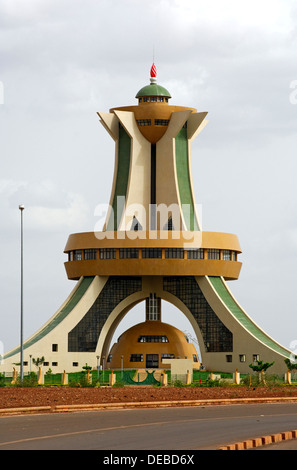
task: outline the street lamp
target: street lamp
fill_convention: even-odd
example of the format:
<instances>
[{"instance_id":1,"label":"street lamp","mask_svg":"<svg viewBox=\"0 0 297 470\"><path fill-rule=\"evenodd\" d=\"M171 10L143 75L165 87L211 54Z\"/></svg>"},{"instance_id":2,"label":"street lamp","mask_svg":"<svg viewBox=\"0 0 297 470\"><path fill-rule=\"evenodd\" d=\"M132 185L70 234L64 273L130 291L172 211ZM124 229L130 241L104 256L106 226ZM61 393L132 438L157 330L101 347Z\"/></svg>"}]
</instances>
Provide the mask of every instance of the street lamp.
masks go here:
<instances>
[{"instance_id":1,"label":"street lamp","mask_svg":"<svg viewBox=\"0 0 297 470\"><path fill-rule=\"evenodd\" d=\"M19 205L19 209L21 213L21 308L20 329L20 373L21 385L23 382L23 215L24 205Z\"/></svg>"},{"instance_id":2,"label":"street lamp","mask_svg":"<svg viewBox=\"0 0 297 470\"><path fill-rule=\"evenodd\" d=\"M97 360L97 379L99 383L99 360L100 356L98 355L96 356Z\"/></svg>"}]
</instances>

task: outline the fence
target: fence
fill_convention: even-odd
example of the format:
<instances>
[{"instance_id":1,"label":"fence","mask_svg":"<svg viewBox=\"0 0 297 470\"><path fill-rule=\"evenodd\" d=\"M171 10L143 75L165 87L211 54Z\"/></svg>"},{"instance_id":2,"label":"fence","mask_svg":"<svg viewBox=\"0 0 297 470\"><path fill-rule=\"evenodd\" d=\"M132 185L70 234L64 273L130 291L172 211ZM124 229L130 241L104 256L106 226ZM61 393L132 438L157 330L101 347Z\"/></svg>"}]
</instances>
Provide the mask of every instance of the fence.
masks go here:
<instances>
[{"instance_id":1,"label":"fence","mask_svg":"<svg viewBox=\"0 0 297 470\"><path fill-rule=\"evenodd\" d=\"M90 371L89 375L84 371L67 373L68 374L58 373L44 373L42 383L46 386L58 386L62 385L75 386L86 386L90 385L107 386L110 384L110 373L115 374L115 383L117 386L126 385L160 385L163 383L161 374L166 374L167 378L166 383L169 385L177 385L182 382L185 383L185 377L181 377L172 375L170 370L163 371L157 370L144 370L127 369L123 370L94 370ZM193 370L192 385L197 386L208 386L216 382L216 378L230 383L234 383L233 373L227 373L203 371ZM8 386L16 383L16 376L11 373L0 374L0 386ZM25 385L37 385L37 374L33 372L24 375L24 381ZM292 374L290 383L296 385L297 379L297 374ZM285 375L277 377L277 380L286 383ZM241 379L252 377L252 375L240 375Z\"/></svg>"}]
</instances>

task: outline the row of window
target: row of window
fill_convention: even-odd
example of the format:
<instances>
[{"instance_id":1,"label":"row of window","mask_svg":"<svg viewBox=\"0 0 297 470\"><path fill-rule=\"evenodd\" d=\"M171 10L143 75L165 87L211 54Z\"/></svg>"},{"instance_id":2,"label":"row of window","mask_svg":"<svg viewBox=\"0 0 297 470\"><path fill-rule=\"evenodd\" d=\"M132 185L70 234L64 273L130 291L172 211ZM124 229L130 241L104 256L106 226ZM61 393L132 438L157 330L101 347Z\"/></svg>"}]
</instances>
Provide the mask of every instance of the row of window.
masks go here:
<instances>
[{"instance_id":1,"label":"row of window","mask_svg":"<svg viewBox=\"0 0 297 470\"><path fill-rule=\"evenodd\" d=\"M144 97L140 97L139 99L139 103L146 102L164 102L168 103L168 99L167 97L159 96L148 96Z\"/></svg>"},{"instance_id":2,"label":"row of window","mask_svg":"<svg viewBox=\"0 0 297 470\"><path fill-rule=\"evenodd\" d=\"M194 249L172 248L141 248L141 256L143 259L152 258L162 259L162 252L164 249L164 255L165 259L184 259L186 254L188 259L199 259L228 260L237 261L237 253L231 250L209 249ZM97 249L86 249L84 250L74 250L69 252L68 257L68 261L75 261L84 259L87 260L93 260L97 259ZM119 259L139 259L140 248L119 248ZM104 248L99 250L99 259L116 259L117 252L115 248Z\"/></svg>"},{"instance_id":3,"label":"row of window","mask_svg":"<svg viewBox=\"0 0 297 470\"><path fill-rule=\"evenodd\" d=\"M143 362L143 354L131 354L130 357L130 362ZM166 353L161 355L161 359L174 359L176 355L168 353ZM58 362L53 361L55 362L48 363L50 362L43 362L43 366L46 367L50 366L56 367L58 366ZM246 362L246 355L244 354L240 354L239 357L239 362ZM229 355L226 355L226 362L233 362L233 357L231 354L227 354ZM252 361L254 362L259 361L259 355L254 353ZM193 355L193 361L195 362L199 362L197 357L194 353ZM80 366L78 362L73 362L71 366L76 367ZM111 362L112 357L111 353L108 357L107 362ZM29 366L28 361L24 361L23 364L25 366Z\"/></svg>"},{"instance_id":4,"label":"row of window","mask_svg":"<svg viewBox=\"0 0 297 470\"><path fill-rule=\"evenodd\" d=\"M154 119L154 125L157 126L168 126L169 124L169 120L165 119ZM151 126L152 124L151 119L138 119L137 122L138 126Z\"/></svg>"},{"instance_id":5,"label":"row of window","mask_svg":"<svg viewBox=\"0 0 297 470\"><path fill-rule=\"evenodd\" d=\"M137 354L131 354L130 357L130 362L143 362L143 354L139 354L135 353ZM174 354L166 353L165 354L161 354L161 360L164 359L174 359L175 357L175 355ZM198 359L196 354L193 354L193 360L194 362L198 362ZM112 361L111 360L111 355L108 359L108 362Z\"/></svg>"},{"instance_id":6,"label":"row of window","mask_svg":"<svg viewBox=\"0 0 297 470\"><path fill-rule=\"evenodd\" d=\"M143 342L156 343L165 343L169 342L167 336L163 335L143 335L138 338L138 342L145 343Z\"/></svg>"},{"instance_id":7,"label":"row of window","mask_svg":"<svg viewBox=\"0 0 297 470\"><path fill-rule=\"evenodd\" d=\"M239 354L239 362L246 362L246 355L244 354ZM259 360L260 357L259 354L253 354L252 358L252 362L260 361ZM227 354L229 355L226 355L226 362L232 362L233 360L233 358L231 354Z\"/></svg>"}]
</instances>

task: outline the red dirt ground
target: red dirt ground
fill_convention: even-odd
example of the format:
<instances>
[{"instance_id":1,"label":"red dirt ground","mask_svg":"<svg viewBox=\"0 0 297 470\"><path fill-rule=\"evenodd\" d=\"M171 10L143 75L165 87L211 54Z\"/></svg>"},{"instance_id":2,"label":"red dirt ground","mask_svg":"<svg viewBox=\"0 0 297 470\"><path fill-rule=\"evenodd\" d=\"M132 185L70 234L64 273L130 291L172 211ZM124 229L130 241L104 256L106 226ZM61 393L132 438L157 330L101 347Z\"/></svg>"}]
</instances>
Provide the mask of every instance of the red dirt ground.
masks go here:
<instances>
[{"instance_id":1,"label":"red dirt ground","mask_svg":"<svg viewBox=\"0 0 297 470\"><path fill-rule=\"evenodd\" d=\"M10 408L29 407L67 405L73 405L139 402L196 400L220 399L258 398L285 397L290 398L297 397L297 387L292 386L271 388L265 387L260 387L252 388L242 386L218 387L164 387L156 388L152 386L129 386L121 387L75 388L59 387L6 387L0 388L0 410Z\"/></svg>"}]
</instances>

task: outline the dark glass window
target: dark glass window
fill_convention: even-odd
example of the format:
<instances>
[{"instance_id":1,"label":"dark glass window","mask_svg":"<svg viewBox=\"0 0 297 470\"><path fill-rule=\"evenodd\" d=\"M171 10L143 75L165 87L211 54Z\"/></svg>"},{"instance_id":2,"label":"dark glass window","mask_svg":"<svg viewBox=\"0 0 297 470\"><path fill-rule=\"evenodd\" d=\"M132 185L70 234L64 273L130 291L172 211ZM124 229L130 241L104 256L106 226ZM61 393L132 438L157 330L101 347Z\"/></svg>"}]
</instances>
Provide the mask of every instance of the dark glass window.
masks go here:
<instances>
[{"instance_id":1,"label":"dark glass window","mask_svg":"<svg viewBox=\"0 0 297 470\"><path fill-rule=\"evenodd\" d=\"M143 355L141 354L131 354L130 357L130 362L143 362Z\"/></svg>"},{"instance_id":2,"label":"dark glass window","mask_svg":"<svg viewBox=\"0 0 297 470\"><path fill-rule=\"evenodd\" d=\"M52 350L53 352L57 352L58 350L58 344L52 344Z\"/></svg>"},{"instance_id":3,"label":"dark glass window","mask_svg":"<svg viewBox=\"0 0 297 470\"><path fill-rule=\"evenodd\" d=\"M151 119L138 119L137 122L138 126L151 126Z\"/></svg>"},{"instance_id":4,"label":"dark glass window","mask_svg":"<svg viewBox=\"0 0 297 470\"><path fill-rule=\"evenodd\" d=\"M194 277L190 276L173 276L171 277L164 277L163 282L164 290L170 292L183 302L192 314L199 327L204 342L205 350L208 352L233 352L233 336L231 331L225 326L212 309L205 298Z\"/></svg>"},{"instance_id":5,"label":"dark glass window","mask_svg":"<svg viewBox=\"0 0 297 470\"><path fill-rule=\"evenodd\" d=\"M170 358L174 359L175 357L175 355L174 354L166 353L161 355L161 359L172 359Z\"/></svg>"},{"instance_id":6,"label":"dark glass window","mask_svg":"<svg viewBox=\"0 0 297 470\"><path fill-rule=\"evenodd\" d=\"M230 250L223 250L223 260L230 260L231 258L231 254Z\"/></svg>"},{"instance_id":7,"label":"dark glass window","mask_svg":"<svg viewBox=\"0 0 297 470\"><path fill-rule=\"evenodd\" d=\"M214 259L219 260L220 258L220 250L218 249L208 249L208 259Z\"/></svg>"},{"instance_id":8,"label":"dark glass window","mask_svg":"<svg viewBox=\"0 0 297 470\"><path fill-rule=\"evenodd\" d=\"M184 257L184 249L182 248L166 248L165 251L165 258L183 259Z\"/></svg>"},{"instance_id":9,"label":"dark glass window","mask_svg":"<svg viewBox=\"0 0 297 470\"><path fill-rule=\"evenodd\" d=\"M143 248L142 251L142 258L162 258L162 249L160 248Z\"/></svg>"},{"instance_id":10,"label":"dark glass window","mask_svg":"<svg viewBox=\"0 0 297 470\"><path fill-rule=\"evenodd\" d=\"M100 259L115 259L116 257L116 249L112 248L113 249L104 248L102 249L100 249Z\"/></svg>"},{"instance_id":11,"label":"dark glass window","mask_svg":"<svg viewBox=\"0 0 297 470\"><path fill-rule=\"evenodd\" d=\"M139 257L139 249L137 248L120 248L120 259L130 259L134 258L135 259Z\"/></svg>"},{"instance_id":12,"label":"dark glass window","mask_svg":"<svg viewBox=\"0 0 297 470\"><path fill-rule=\"evenodd\" d=\"M82 250L74 250L74 260L82 260Z\"/></svg>"},{"instance_id":13,"label":"dark glass window","mask_svg":"<svg viewBox=\"0 0 297 470\"><path fill-rule=\"evenodd\" d=\"M142 289L142 282L141 277L132 277L128 276L122 277L114 277L110 276L108 280L92 306L84 316L68 334L68 352L95 352L100 333L104 325L110 314L120 302L130 295Z\"/></svg>"},{"instance_id":14,"label":"dark glass window","mask_svg":"<svg viewBox=\"0 0 297 470\"><path fill-rule=\"evenodd\" d=\"M169 122L169 120L163 119L155 119L155 125L164 126L168 126Z\"/></svg>"},{"instance_id":15,"label":"dark glass window","mask_svg":"<svg viewBox=\"0 0 297 470\"><path fill-rule=\"evenodd\" d=\"M138 342L142 342L157 343L165 343L169 342L167 337L163 335L143 335L138 338Z\"/></svg>"},{"instance_id":16,"label":"dark glass window","mask_svg":"<svg viewBox=\"0 0 297 470\"><path fill-rule=\"evenodd\" d=\"M96 258L96 249L85 249L84 252L84 256L85 260L97 259Z\"/></svg>"},{"instance_id":17,"label":"dark glass window","mask_svg":"<svg viewBox=\"0 0 297 470\"><path fill-rule=\"evenodd\" d=\"M204 259L204 249L200 248L202 249L188 249L187 252L187 258L190 259Z\"/></svg>"}]
</instances>

